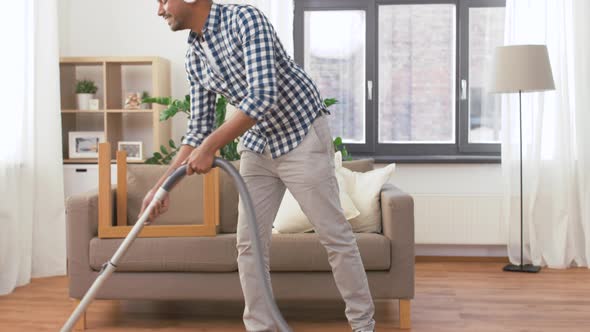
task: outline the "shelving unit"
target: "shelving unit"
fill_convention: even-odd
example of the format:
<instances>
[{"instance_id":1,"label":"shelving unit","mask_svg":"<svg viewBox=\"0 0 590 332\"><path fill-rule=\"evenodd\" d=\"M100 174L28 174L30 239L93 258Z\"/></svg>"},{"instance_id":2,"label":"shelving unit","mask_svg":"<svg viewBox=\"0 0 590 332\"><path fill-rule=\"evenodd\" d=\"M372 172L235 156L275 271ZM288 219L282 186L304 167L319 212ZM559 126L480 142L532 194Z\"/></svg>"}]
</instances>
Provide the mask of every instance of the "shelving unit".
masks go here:
<instances>
[{"instance_id":1,"label":"shelving unit","mask_svg":"<svg viewBox=\"0 0 590 332\"><path fill-rule=\"evenodd\" d=\"M158 57L62 57L60 61L60 77L62 133L63 160L64 164L97 164L99 158L83 159L69 159L68 133L74 131L98 131L103 132L106 140L111 143L112 155L116 155L117 143L121 141L141 141L143 145L144 160L152 155L162 145L166 145L171 137L171 121L160 122L159 115L165 106L153 104L152 109L124 109L125 99L128 93L146 91L152 96L171 96L170 79L170 64L168 60ZM76 80L89 79L94 81L98 88L95 98L99 99L99 110L76 110L76 97L75 90Z\"/></svg>"}]
</instances>

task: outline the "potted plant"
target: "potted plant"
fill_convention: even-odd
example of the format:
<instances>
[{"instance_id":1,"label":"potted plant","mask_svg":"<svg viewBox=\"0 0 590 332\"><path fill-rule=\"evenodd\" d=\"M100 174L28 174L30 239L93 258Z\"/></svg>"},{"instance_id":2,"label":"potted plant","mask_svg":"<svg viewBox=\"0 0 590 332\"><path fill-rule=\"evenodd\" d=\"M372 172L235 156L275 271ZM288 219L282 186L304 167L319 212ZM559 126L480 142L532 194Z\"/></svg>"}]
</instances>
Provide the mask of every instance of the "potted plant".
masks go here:
<instances>
[{"instance_id":1,"label":"potted plant","mask_svg":"<svg viewBox=\"0 0 590 332\"><path fill-rule=\"evenodd\" d=\"M76 84L77 104L77 109L82 110L89 110L89 102L97 91L98 89L94 82L91 80L83 79L85 80L78 80Z\"/></svg>"}]
</instances>

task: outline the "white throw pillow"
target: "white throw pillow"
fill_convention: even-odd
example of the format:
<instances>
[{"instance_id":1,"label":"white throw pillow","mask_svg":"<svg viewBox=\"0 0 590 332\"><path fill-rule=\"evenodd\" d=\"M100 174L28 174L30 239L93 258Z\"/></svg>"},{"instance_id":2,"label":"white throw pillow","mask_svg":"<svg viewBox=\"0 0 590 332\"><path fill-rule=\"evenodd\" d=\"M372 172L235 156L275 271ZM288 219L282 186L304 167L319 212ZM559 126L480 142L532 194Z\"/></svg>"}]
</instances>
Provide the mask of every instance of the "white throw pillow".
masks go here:
<instances>
[{"instance_id":1,"label":"white throw pillow","mask_svg":"<svg viewBox=\"0 0 590 332\"><path fill-rule=\"evenodd\" d=\"M380 198L381 188L389 179L395 168L395 164L389 164L388 166L366 172L354 172L345 168L340 168L338 172L342 176L349 195L355 205L360 212L360 215L350 220L354 232L363 233L373 232L377 233L381 233L381 219Z\"/></svg>"},{"instance_id":2,"label":"white throw pillow","mask_svg":"<svg viewBox=\"0 0 590 332\"><path fill-rule=\"evenodd\" d=\"M299 233L308 232L313 230L313 226L309 221L296 200L287 188L273 224L275 231L281 233ZM336 176L339 187L339 194L340 202L347 220L354 218L360 215L360 211L355 206L352 199L349 197L347 188L343 178L338 171L342 166L342 158L339 150L335 155L334 159L336 170Z\"/></svg>"}]
</instances>

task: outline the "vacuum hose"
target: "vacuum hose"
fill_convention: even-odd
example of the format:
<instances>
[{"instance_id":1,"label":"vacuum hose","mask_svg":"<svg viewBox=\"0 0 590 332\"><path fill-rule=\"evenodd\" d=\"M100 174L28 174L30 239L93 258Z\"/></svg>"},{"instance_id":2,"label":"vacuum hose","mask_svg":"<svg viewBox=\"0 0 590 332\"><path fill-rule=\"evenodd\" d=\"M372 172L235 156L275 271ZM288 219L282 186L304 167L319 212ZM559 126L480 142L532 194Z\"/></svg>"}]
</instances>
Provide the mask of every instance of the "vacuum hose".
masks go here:
<instances>
[{"instance_id":1,"label":"vacuum hose","mask_svg":"<svg viewBox=\"0 0 590 332\"><path fill-rule=\"evenodd\" d=\"M94 298L99 289L106 280L116 269L118 263L128 248L138 235L148 218L151 211L156 203L164 198L167 193L185 176L188 165L185 164L176 169L165 181L163 185L159 188L154 197L150 203L109 262L105 263L99 275L87 292L76 309L62 328L62 332L71 331L75 324ZM221 158L216 157L213 163L213 167L219 167L228 173L235 183L246 211L252 248L255 254L256 267L259 274L258 280L261 284L265 299L269 309L278 327L280 332L291 332L291 330L282 316L273 298L271 285L265 275L266 274L256 218L252 201L244 181L234 166L229 162Z\"/></svg>"}]
</instances>

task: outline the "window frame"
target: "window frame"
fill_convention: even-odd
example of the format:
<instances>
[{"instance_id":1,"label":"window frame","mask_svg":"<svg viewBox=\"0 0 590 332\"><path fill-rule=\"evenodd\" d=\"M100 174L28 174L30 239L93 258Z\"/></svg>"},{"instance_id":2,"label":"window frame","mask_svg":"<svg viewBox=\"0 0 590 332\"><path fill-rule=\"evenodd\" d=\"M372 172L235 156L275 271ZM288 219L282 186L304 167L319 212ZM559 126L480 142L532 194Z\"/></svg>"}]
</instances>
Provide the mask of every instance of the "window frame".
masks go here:
<instances>
[{"instance_id":1,"label":"window frame","mask_svg":"<svg viewBox=\"0 0 590 332\"><path fill-rule=\"evenodd\" d=\"M366 72L365 83L365 144L345 143L348 151L356 158L373 158L378 162L452 163L499 163L501 143L468 143L469 128L468 97L463 102L460 98L462 77L469 78L468 64L469 40L469 8L505 6L505 0L295 0L294 30L295 61L304 68L304 20L306 11L339 10L366 10ZM416 143L406 144L378 143L379 62L378 25L378 11L380 5L410 5L413 4L455 4L455 125L455 143L427 144ZM373 81L372 101L368 99L367 81ZM466 92L469 93L469 85Z\"/></svg>"},{"instance_id":2,"label":"window frame","mask_svg":"<svg viewBox=\"0 0 590 332\"><path fill-rule=\"evenodd\" d=\"M459 25L460 44L465 46L459 48L460 55L459 74L459 80L464 78L467 82L466 92L468 97L464 100L459 100L458 110L460 117L459 127L466 129L459 132L458 141L459 151L465 153L475 153L479 152L501 154L501 144L497 143L469 143L469 89L470 85L469 76L469 22L470 18L469 13L469 8L505 7L505 0L470 0L468 1L460 1L459 8L459 14L463 18Z\"/></svg>"},{"instance_id":3,"label":"window frame","mask_svg":"<svg viewBox=\"0 0 590 332\"><path fill-rule=\"evenodd\" d=\"M305 11L311 10L315 11L356 10L363 10L366 14L365 43L365 97L365 143L346 143L347 150L353 153L360 152L369 153L375 150L375 142L371 137L376 125L371 119L375 118L374 111L373 102L367 98L367 89L366 82L371 81L375 82L374 74L375 68L374 57L371 56L370 50L373 49L377 34L375 33L373 25L368 23L375 7L371 5L371 1L357 0L295 0L294 30L295 60L303 68L305 68L304 59ZM322 95L322 98L331 98L331 96L326 96ZM375 84L373 84L373 92L375 91ZM375 100L375 94L373 93L373 100Z\"/></svg>"}]
</instances>

